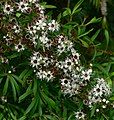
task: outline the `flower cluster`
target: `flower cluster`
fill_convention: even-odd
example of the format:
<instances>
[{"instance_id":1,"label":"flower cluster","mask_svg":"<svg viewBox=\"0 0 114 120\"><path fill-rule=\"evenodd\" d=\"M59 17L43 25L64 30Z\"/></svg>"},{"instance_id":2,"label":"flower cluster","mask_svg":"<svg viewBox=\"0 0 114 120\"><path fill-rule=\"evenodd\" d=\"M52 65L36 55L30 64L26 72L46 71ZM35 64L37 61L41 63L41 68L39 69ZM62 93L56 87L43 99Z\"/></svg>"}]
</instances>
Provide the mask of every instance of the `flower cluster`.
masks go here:
<instances>
[{"instance_id":1,"label":"flower cluster","mask_svg":"<svg viewBox=\"0 0 114 120\"><path fill-rule=\"evenodd\" d=\"M74 49L73 44L70 40L68 40L66 36L62 35L60 35L58 36L51 40L51 38L49 41L49 39L44 36L39 37L39 39L41 42L45 50L44 52L41 51L37 52L33 52L33 54L30 59L31 61L31 66L33 67L36 74L38 78L42 79L46 79L47 81L51 81L58 76L59 76L59 80L60 78L62 92L66 95L70 95L70 96L78 94L84 86L86 86L90 79L92 72L91 65L89 69L83 69L85 68L81 66L79 56L80 56L78 52ZM48 47L46 46L49 42L50 41L50 47L46 48ZM57 71L55 75L55 73L53 70L53 68ZM64 53L68 55L63 55ZM59 58L61 57L62 59ZM62 48L64 49L61 49Z\"/></svg>"},{"instance_id":2,"label":"flower cluster","mask_svg":"<svg viewBox=\"0 0 114 120\"><path fill-rule=\"evenodd\" d=\"M40 43L48 48L49 46L50 48L50 40L48 37L48 33L54 32L59 30L59 23L54 20L47 19L49 18L43 14L45 13L44 10L45 10L44 7L39 4L37 0L21 0L20 2L16 2L9 4L7 1L4 6L3 4L2 6L2 10L5 17L4 18L5 20L9 16L11 20L7 24L7 31L4 33L6 33L3 37L4 40L7 46L9 46L13 48L19 52L25 50L25 45L26 47L24 40L27 43L31 42L36 48L39 43ZM18 17L21 21L21 16L23 16L24 14L25 17L31 15L32 15L33 11L35 14L32 19L32 20L27 23L22 27L23 26L19 20L17 19ZM13 45L13 46L10 45L14 44ZM16 39L19 38L18 40Z\"/></svg>"},{"instance_id":3,"label":"flower cluster","mask_svg":"<svg viewBox=\"0 0 114 120\"><path fill-rule=\"evenodd\" d=\"M102 99L107 96L110 95L111 91L109 86L107 84L103 78L100 79L100 77L97 81L97 83L91 91L90 90L88 97L90 107L93 103L102 102Z\"/></svg>"},{"instance_id":4,"label":"flower cluster","mask_svg":"<svg viewBox=\"0 0 114 120\"><path fill-rule=\"evenodd\" d=\"M21 0L20 2L16 2L10 5L7 1L1 8L5 17L2 19L6 22L7 20L8 22L5 27L5 24L3 27L7 28L4 33L3 35L3 39L0 46L3 46L6 52L12 52L10 53L16 52L19 56L23 55L18 53L21 52L21 53L25 51L25 53L29 51L30 57L26 59L29 61L29 67L33 70L36 77L43 81L43 80L50 81L59 80L59 81L61 88L62 93L71 97L81 95L80 99L85 100L87 100L87 105L91 108L94 104L101 103L103 109L107 107L107 105L109 102L107 98L111 93L110 87L108 85L103 78L97 78L97 83L93 86L91 85L91 81L94 81L95 77L92 77L93 73L92 66L91 64L85 68L81 63L80 55L76 49L75 50L74 44L68 37L63 34L64 33L60 34L59 33L60 26L57 21L53 20L49 20L51 19L49 17L45 15L45 11L44 7L39 4L37 0ZM81 111L75 112L75 116L77 120L84 120L86 116L86 114ZM0 56L0 61L2 64L6 63L10 62L9 61L6 57ZM7 102L7 100L4 96L0 98L2 101ZM7 74L12 74L13 70L9 70ZM31 83L32 80L29 80L28 83ZM96 109L96 112L99 112L99 109ZM30 15L29 19L26 19L29 17L26 17ZM26 20L22 18L25 16ZM10 18L12 19L8 21L9 17ZM90 88L90 92L88 94L88 92ZM15 67L13 68L15 72ZM15 57L15 54L14 56L11 57ZM86 87L89 86L88 88Z\"/></svg>"}]
</instances>

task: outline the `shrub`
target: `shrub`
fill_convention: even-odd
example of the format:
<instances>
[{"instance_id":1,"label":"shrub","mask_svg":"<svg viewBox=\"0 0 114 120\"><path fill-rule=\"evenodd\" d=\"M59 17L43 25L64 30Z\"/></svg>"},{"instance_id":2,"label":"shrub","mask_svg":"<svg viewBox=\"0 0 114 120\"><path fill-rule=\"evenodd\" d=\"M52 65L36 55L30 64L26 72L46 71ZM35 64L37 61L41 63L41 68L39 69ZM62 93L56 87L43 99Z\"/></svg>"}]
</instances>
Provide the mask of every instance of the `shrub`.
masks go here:
<instances>
[{"instance_id":1,"label":"shrub","mask_svg":"<svg viewBox=\"0 0 114 120\"><path fill-rule=\"evenodd\" d=\"M99 35L102 29L94 30L93 26L97 24L101 24L102 18L98 18L94 17L86 22L86 19L83 20L82 14L80 14L81 10L81 4L84 2L81 0L77 3L73 9L67 8L62 12L58 15L57 20L53 19L51 13L45 13L45 8L57 8L51 5L47 5L45 2L41 3L36 0L25 0L23 1L12 1L1 2L0 7L1 14L0 15L0 39L1 37L0 46L0 86L1 84L0 93L1 102L0 109L0 120L11 120L31 120L35 119L42 120L79 120L77 119L91 120L95 119L96 120L113 119L113 109L114 105L112 101L113 100L112 91L112 83L109 74L110 67L105 62L104 66L109 67L105 70L99 63L97 64L99 53L97 51L97 47L98 41L95 41ZM107 28L103 28L105 38L107 42L106 41L106 50L108 46L109 34ZM89 50L91 45L94 49L90 54L90 58L84 52ZM75 19L76 13L79 18ZM91 29L91 24L93 25Z\"/></svg>"}]
</instances>

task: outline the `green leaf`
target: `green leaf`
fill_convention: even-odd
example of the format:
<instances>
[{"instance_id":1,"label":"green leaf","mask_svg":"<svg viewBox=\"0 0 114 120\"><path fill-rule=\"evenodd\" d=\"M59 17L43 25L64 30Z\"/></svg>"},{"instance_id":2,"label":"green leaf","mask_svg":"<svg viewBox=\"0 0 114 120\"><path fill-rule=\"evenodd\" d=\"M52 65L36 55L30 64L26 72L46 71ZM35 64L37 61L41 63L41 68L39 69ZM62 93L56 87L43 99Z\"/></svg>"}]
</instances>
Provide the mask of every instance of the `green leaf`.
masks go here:
<instances>
[{"instance_id":1,"label":"green leaf","mask_svg":"<svg viewBox=\"0 0 114 120\"><path fill-rule=\"evenodd\" d=\"M80 40L83 46L87 48L89 47L88 43L82 40Z\"/></svg>"},{"instance_id":2,"label":"green leaf","mask_svg":"<svg viewBox=\"0 0 114 120\"><path fill-rule=\"evenodd\" d=\"M107 45L108 47L109 39L109 34L108 30L105 29L104 34L106 39Z\"/></svg>"},{"instance_id":3,"label":"green leaf","mask_svg":"<svg viewBox=\"0 0 114 120\"><path fill-rule=\"evenodd\" d=\"M111 72L110 77L113 77L114 76L114 72Z\"/></svg>"},{"instance_id":4,"label":"green leaf","mask_svg":"<svg viewBox=\"0 0 114 120\"><path fill-rule=\"evenodd\" d=\"M26 97L32 93L31 86L32 88L32 84L30 84L25 93L19 97L19 103L26 98Z\"/></svg>"},{"instance_id":5,"label":"green leaf","mask_svg":"<svg viewBox=\"0 0 114 120\"><path fill-rule=\"evenodd\" d=\"M95 68L96 66L102 73L108 77L109 77L109 73L107 73L107 72L103 66L99 64L95 64Z\"/></svg>"},{"instance_id":6,"label":"green leaf","mask_svg":"<svg viewBox=\"0 0 114 120\"><path fill-rule=\"evenodd\" d=\"M67 113L68 115L67 108L64 107L63 110L63 118L66 119L67 119Z\"/></svg>"},{"instance_id":7,"label":"green leaf","mask_svg":"<svg viewBox=\"0 0 114 120\"><path fill-rule=\"evenodd\" d=\"M73 15L80 12L82 9L83 8L80 8L76 10L73 14Z\"/></svg>"},{"instance_id":8,"label":"green leaf","mask_svg":"<svg viewBox=\"0 0 114 120\"><path fill-rule=\"evenodd\" d=\"M31 103L28 107L25 112L25 114L28 114L31 110L32 109L34 108L36 101L33 97L33 99Z\"/></svg>"},{"instance_id":9,"label":"green leaf","mask_svg":"<svg viewBox=\"0 0 114 120\"><path fill-rule=\"evenodd\" d=\"M16 101L16 90L14 82L14 80L10 75L8 76L11 84L13 93L14 101Z\"/></svg>"},{"instance_id":10,"label":"green leaf","mask_svg":"<svg viewBox=\"0 0 114 120\"><path fill-rule=\"evenodd\" d=\"M3 89L3 95L6 95L8 88L9 80L8 76L7 78Z\"/></svg>"},{"instance_id":11,"label":"green leaf","mask_svg":"<svg viewBox=\"0 0 114 120\"><path fill-rule=\"evenodd\" d=\"M84 0L80 0L75 6L72 12L72 16L80 6Z\"/></svg>"},{"instance_id":12,"label":"green leaf","mask_svg":"<svg viewBox=\"0 0 114 120\"><path fill-rule=\"evenodd\" d=\"M22 82L23 85L24 83L29 76L31 76L32 72L32 70L28 70L26 69L20 74L19 78Z\"/></svg>"},{"instance_id":13,"label":"green leaf","mask_svg":"<svg viewBox=\"0 0 114 120\"><path fill-rule=\"evenodd\" d=\"M68 118L68 120L74 120L72 118L74 115L75 114L71 114Z\"/></svg>"},{"instance_id":14,"label":"green leaf","mask_svg":"<svg viewBox=\"0 0 114 120\"><path fill-rule=\"evenodd\" d=\"M23 117L19 118L19 120L26 120L26 116L21 116Z\"/></svg>"},{"instance_id":15,"label":"green leaf","mask_svg":"<svg viewBox=\"0 0 114 120\"><path fill-rule=\"evenodd\" d=\"M41 92L42 96L46 103L54 109L55 109L56 105L55 107L55 102L50 98L43 92L42 93Z\"/></svg>"},{"instance_id":16,"label":"green leaf","mask_svg":"<svg viewBox=\"0 0 114 120\"><path fill-rule=\"evenodd\" d=\"M26 75L24 74L28 74L26 73L30 70L26 69L20 74L19 79L24 79L22 78Z\"/></svg>"},{"instance_id":17,"label":"green leaf","mask_svg":"<svg viewBox=\"0 0 114 120\"><path fill-rule=\"evenodd\" d=\"M18 82L22 84L22 80L20 79L19 78L19 77L13 74L12 73L12 77L16 79Z\"/></svg>"},{"instance_id":18,"label":"green leaf","mask_svg":"<svg viewBox=\"0 0 114 120\"><path fill-rule=\"evenodd\" d=\"M78 36L84 33L85 31L85 27L83 26L78 26Z\"/></svg>"},{"instance_id":19,"label":"green leaf","mask_svg":"<svg viewBox=\"0 0 114 120\"><path fill-rule=\"evenodd\" d=\"M18 19L21 15L21 13L16 13L16 17L18 17Z\"/></svg>"},{"instance_id":20,"label":"green leaf","mask_svg":"<svg viewBox=\"0 0 114 120\"><path fill-rule=\"evenodd\" d=\"M92 108L90 117L91 116L92 118L96 110L96 105L95 104Z\"/></svg>"},{"instance_id":21,"label":"green leaf","mask_svg":"<svg viewBox=\"0 0 114 120\"><path fill-rule=\"evenodd\" d=\"M50 5L44 5L44 8L52 8L50 9L54 8L58 8L56 6Z\"/></svg>"},{"instance_id":22,"label":"green leaf","mask_svg":"<svg viewBox=\"0 0 114 120\"><path fill-rule=\"evenodd\" d=\"M112 86L112 80L108 77L109 78L106 78L107 83L111 88Z\"/></svg>"},{"instance_id":23,"label":"green leaf","mask_svg":"<svg viewBox=\"0 0 114 120\"><path fill-rule=\"evenodd\" d=\"M66 8L66 9L63 13L63 17L68 16L66 15L71 15L71 9L70 8Z\"/></svg>"},{"instance_id":24,"label":"green leaf","mask_svg":"<svg viewBox=\"0 0 114 120\"><path fill-rule=\"evenodd\" d=\"M82 37L88 34L92 31L93 31L93 28L88 31L78 36L78 38Z\"/></svg>"},{"instance_id":25,"label":"green leaf","mask_svg":"<svg viewBox=\"0 0 114 120\"><path fill-rule=\"evenodd\" d=\"M60 22L62 16L61 13L57 16L57 22Z\"/></svg>"},{"instance_id":26,"label":"green leaf","mask_svg":"<svg viewBox=\"0 0 114 120\"><path fill-rule=\"evenodd\" d=\"M2 113L0 113L0 120L3 120L4 117Z\"/></svg>"},{"instance_id":27,"label":"green leaf","mask_svg":"<svg viewBox=\"0 0 114 120\"><path fill-rule=\"evenodd\" d=\"M9 110L10 116L11 116L13 120L17 120L16 116L10 111L12 110Z\"/></svg>"},{"instance_id":28,"label":"green leaf","mask_svg":"<svg viewBox=\"0 0 114 120\"><path fill-rule=\"evenodd\" d=\"M114 96L110 97L109 101L110 100L114 101Z\"/></svg>"},{"instance_id":29,"label":"green leaf","mask_svg":"<svg viewBox=\"0 0 114 120\"><path fill-rule=\"evenodd\" d=\"M21 90L19 90L19 85L17 83L15 78L14 80L14 78L11 74L12 79L12 83L13 82L16 89L17 93Z\"/></svg>"},{"instance_id":30,"label":"green leaf","mask_svg":"<svg viewBox=\"0 0 114 120\"><path fill-rule=\"evenodd\" d=\"M100 28L99 30L97 30L95 34L91 37L91 41L93 42L97 37L100 32Z\"/></svg>"},{"instance_id":31,"label":"green leaf","mask_svg":"<svg viewBox=\"0 0 114 120\"><path fill-rule=\"evenodd\" d=\"M2 82L3 78L0 78L0 84Z\"/></svg>"},{"instance_id":32,"label":"green leaf","mask_svg":"<svg viewBox=\"0 0 114 120\"><path fill-rule=\"evenodd\" d=\"M96 17L92 18L86 25L85 23L86 26L93 23L97 23L101 21L101 18L96 19Z\"/></svg>"}]
</instances>

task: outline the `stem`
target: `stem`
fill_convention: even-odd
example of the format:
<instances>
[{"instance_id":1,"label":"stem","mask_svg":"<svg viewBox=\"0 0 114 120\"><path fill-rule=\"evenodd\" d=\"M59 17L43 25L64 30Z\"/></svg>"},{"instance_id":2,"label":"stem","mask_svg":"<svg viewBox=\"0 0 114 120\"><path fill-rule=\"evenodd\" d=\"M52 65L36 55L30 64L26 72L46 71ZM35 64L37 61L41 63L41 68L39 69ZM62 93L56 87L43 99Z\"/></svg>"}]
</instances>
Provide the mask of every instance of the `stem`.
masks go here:
<instances>
[{"instance_id":1,"label":"stem","mask_svg":"<svg viewBox=\"0 0 114 120\"><path fill-rule=\"evenodd\" d=\"M70 0L68 0L67 7L68 9L70 6Z\"/></svg>"}]
</instances>

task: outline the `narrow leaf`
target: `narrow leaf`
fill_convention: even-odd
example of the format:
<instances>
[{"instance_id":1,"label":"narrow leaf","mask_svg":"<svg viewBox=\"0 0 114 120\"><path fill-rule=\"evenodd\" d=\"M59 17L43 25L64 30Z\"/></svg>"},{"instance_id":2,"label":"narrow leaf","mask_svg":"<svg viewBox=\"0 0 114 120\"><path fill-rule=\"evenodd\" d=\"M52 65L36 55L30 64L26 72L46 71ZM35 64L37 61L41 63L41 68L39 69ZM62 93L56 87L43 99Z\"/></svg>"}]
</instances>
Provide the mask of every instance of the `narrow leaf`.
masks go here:
<instances>
[{"instance_id":1,"label":"narrow leaf","mask_svg":"<svg viewBox=\"0 0 114 120\"><path fill-rule=\"evenodd\" d=\"M108 47L109 39L109 34L108 30L105 29L105 32L104 32L107 44Z\"/></svg>"},{"instance_id":2,"label":"narrow leaf","mask_svg":"<svg viewBox=\"0 0 114 120\"><path fill-rule=\"evenodd\" d=\"M42 96L48 105L55 109L55 102L50 98L43 92L42 91Z\"/></svg>"},{"instance_id":3,"label":"narrow leaf","mask_svg":"<svg viewBox=\"0 0 114 120\"><path fill-rule=\"evenodd\" d=\"M93 31L93 28L88 31L78 36L78 38L82 37L88 34L92 31Z\"/></svg>"},{"instance_id":4,"label":"narrow leaf","mask_svg":"<svg viewBox=\"0 0 114 120\"><path fill-rule=\"evenodd\" d=\"M100 32L100 28L99 30L97 30L95 34L91 37L91 41L93 42L97 37Z\"/></svg>"},{"instance_id":5,"label":"narrow leaf","mask_svg":"<svg viewBox=\"0 0 114 120\"><path fill-rule=\"evenodd\" d=\"M46 5L43 7L48 8L52 8L50 9L54 8L58 8L56 6L50 5Z\"/></svg>"},{"instance_id":6,"label":"narrow leaf","mask_svg":"<svg viewBox=\"0 0 114 120\"><path fill-rule=\"evenodd\" d=\"M25 114L28 114L31 110L32 109L34 108L36 101L34 98L31 103L28 107L25 112Z\"/></svg>"},{"instance_id":7,"label":"narrow leaf","mask_svg":"<svg viewBox=\"0 0 114 120\"><path fill-rule=\"evenodd\" d=\"M8 89L9 79L8 77L7 77L4 87L3 91L3 95L6 95Z\"/></svg>"},{"instance_id":8,"label":"narrow leaf","mask_svg":"<svg viewBox=\"0 0 114 120\"><path fill-rule=\"evenodd\" d=\"M63 13L63 17L68 16L66 15L71 15L71 9L70 8L66 8L66 9Z\"/></svg>"},{"instance_id":9,"label":"narrow leaf","mask_svg":"<svg viewBox=\"0 0 114 120\"><path fill-rule=\"evenodd\" d=\"M72 12L72 16L74 14L76 10L77 10L84 0L80 0L75 6Z\"/></svg>"}]
</instances>

